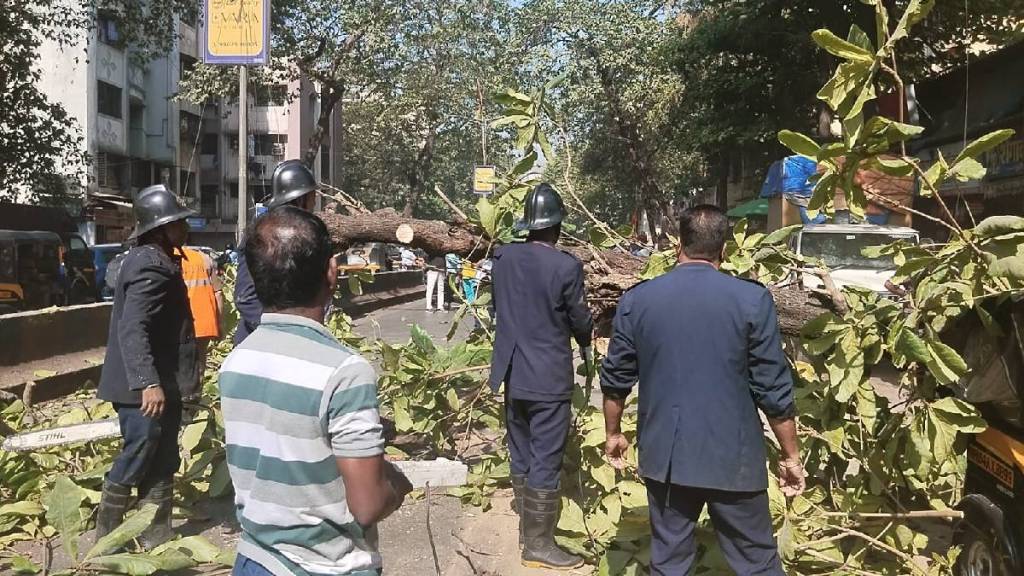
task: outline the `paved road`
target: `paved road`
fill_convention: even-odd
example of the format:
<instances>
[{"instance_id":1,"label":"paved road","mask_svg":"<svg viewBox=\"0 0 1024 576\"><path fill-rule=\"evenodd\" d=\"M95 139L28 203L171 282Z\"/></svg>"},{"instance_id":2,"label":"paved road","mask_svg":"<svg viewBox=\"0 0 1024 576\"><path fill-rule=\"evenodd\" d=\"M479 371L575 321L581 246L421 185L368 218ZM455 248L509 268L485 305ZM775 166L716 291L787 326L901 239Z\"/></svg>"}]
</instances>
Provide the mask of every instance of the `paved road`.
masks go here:
<instances>
[{"instance_id":1,"label":"paved road","mask_svg":"<svg viewBox=\"0 0 1024 576\"><path fill-rule=\"evenodd\" d=\"M410 331L414 325L418 325L428 333L439 344L444 343L456 316L456 310L441 312L429 312L424 309L424 303L422 299L412 301L381 309L359 317L354 318L354 330L361 336L371 339L382 339L390 343L404 343L410 339ZM453 337L455 341L463 340L469 333L472 326L472 319L464 318Z\"/></svg>"}]
</instances>

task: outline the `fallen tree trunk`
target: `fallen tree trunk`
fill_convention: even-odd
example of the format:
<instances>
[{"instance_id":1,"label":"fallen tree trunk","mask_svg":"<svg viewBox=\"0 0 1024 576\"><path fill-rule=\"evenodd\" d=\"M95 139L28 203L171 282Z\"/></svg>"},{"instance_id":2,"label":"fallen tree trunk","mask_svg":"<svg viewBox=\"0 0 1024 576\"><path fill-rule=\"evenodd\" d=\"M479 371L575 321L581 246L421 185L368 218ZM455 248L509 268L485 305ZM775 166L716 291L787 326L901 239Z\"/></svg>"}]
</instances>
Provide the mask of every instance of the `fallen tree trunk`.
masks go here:
<instances>
[{"instance_id":1,"label":"fallen tree trunk","mask_svg":"<svg viewBox=\"0 0 1024 576\"><path fill-rule=\"evenodd\" d=\"M401 227L406 234L412 231L412 239L405 243L433 255L452 253L472 259L483 258L491 245L480 230L465 222L452 223L441 221L406 218L393 209L384 209L372 213L348 215L329 213L320 213L330 232L332 240L338 248L343 250L354 244L364 242L398 242L398 232ZM605 336L610 334L612 320L618 300L624 292L639 282L639 276L644 264L643 259L621 251L600 250L598 259L592 247L566 246L565 250L584 262L588 299L594 316L597 334ZM826 311L835 311L835 305L827 295L803 291L794 286L783 288L771 287L778 311L781 330L786 336L796 336L804 324Z\"/></svg>"}]
</instances>

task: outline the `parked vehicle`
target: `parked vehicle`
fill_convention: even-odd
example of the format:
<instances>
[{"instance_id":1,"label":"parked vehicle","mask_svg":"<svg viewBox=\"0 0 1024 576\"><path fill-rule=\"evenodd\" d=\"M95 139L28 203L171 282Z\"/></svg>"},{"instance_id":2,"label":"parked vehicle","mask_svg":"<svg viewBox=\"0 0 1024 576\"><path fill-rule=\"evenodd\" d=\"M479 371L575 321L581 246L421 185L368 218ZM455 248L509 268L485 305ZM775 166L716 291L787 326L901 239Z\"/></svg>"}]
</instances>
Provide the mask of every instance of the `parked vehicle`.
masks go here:
<instances>
[{"instance_id":1,"label":"parked vehicle","mask_svg":"<svg viewBox=\"0 0 1024 576\"><path fill-rule=\"evenodd\" d=\"M61 304L65 300L62 285L61 260L62 243L59 235L53 232L0 230L0 312L5 313L42 308Z\"/></svg>"},{"instance_id":2,"label":"parked vehicle","mask_svg":"<svg viewBox=\"0 0 1024 576\"><path fill-rule=\"evenodd\" d=\"M990 304L986 307L999 329L986 328L976 313L969 313L948 330L949 344L962 351L971 372L959 383L959 396L979 407L988 427L983 433L970 436L967 452L967 465L963 498L957 506L966 516L955 526L953 543L961 548L956 569L957 576L1007 576L1024 574L1024 349L1020 346L1024 323L1024 302L1009 301L994 307Z\"/></svg>"},{"instance_id":3,"label":"parked vehicle","mask_svg":"<svg viewBox=\"0 0 1024 576\"><path fill-rule=\"evenodd\" d=\"M78 234L67 235L66 244L62 249L61 258L64 269L64 304L69 305L96 302L100 297L100 285L96 280L96 270L95 255L93 251Z\"/></svg>"},{"instance_id":4,"label":"parked vehicle","mask_svg":"<svg viewBox=\"0 0 1024 576\"><path fill-rule=\"evenodd\" d=\"M830 274L837 288L854 286L868 289L880 294L890 294L885 284L894 274L896 266L891 258L870 258L862 254L865 248L889 244L901 240L915 244L919 243L919 233L912 228L884 226L865 224L817 224L804 226L794 237L794 251L802 256L819 259L830 269ZM805 272L800 280L805 288L821 288L823 283L818 276Z\"/></svg>"},{"instance_id":5,"label":"parked vehicle","mask_svg":"<svg viewBox=\"0 0 1024 576\"><path fill-rule=\"evenodd\" d=\"M106 284L106 275L109 263L120 254L126 250L122 244L118 243L111 243L109 244L98 244L91 247L93 252L95 271L95 281L98 288L98 298L105 301L111 301L113 298L113 291Z\"/></svg>"},{"instance_id":6,"label":"parked vehicle","mask_svg":"<svg viewBox=\"0 0 1024 576\"><path fill-rule=\"evenodd\" d=\"M343 273L351 271L364 270L375 272L389 269L387 251L384 243L375 242L354 245L345 252L343 263L339 263L339 272Z\"/></svg>"}]
</instances>

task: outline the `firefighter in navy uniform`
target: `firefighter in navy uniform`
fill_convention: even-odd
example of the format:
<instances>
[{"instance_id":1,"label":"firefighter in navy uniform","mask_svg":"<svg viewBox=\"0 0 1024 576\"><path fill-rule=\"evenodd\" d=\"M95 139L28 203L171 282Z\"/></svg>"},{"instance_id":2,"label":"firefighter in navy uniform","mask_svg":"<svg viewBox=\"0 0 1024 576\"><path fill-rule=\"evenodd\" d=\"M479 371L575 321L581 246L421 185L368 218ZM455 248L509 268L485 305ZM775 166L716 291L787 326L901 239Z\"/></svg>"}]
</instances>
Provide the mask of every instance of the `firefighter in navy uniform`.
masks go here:
<instances>
[{"instance_id":1,"label":"firefighter in navy uniform","mask_svg":"<svg viewBox=\"0 0 1024 576\"><path fill-rule=\"evenodd\" d=\"M275 168L272 178L272 196L267 205L270 210L285 205L291 205L307 211L314 211L318 186L314 173L300 160L294 159L282 162ZM244 257L244 244L238 247L240 255L234 292L234 301L240 316L234 339L235 346L241 343L259 324L263 311L263 307L256 294L255 287Z\"/></svg>"},{"instance_id":2,"label":"firefighter in navy uniform","mask_svg":"<svg viewBox=\"0 0 1024 576\"><path fill-rule=\"evenodd\" d=\"M703 205L687 209L680 218L680 252L676 269L627 290L618 304L608 351L602 364L601 381L607 438L605 451L614 467L622 469L628 444L619 427L627 398L635 386L639 388L638 467L647 487L652 534L650 569L652 576L683 576L692 573L698 550L695 528L706 504L724 556L736 575L784 576L769 510L765 441L760 409L781 446L778 464L779 486L784 495L794 498L804 490L805 482L797 437L792 375L783 348L776 311L770 292L761 284L736 278L718 271L730 229L726 215L717 206Z\"/></svg>"},{"instance_id":3,"label":"firefighter in navy uniform","mask_svg":"<svg viewBox=\"0 0 1024 576\"><path fill-rule=\"evenodd\" d=\"M583 560L556 547L553 536L559 513L559 479L564 448L571 418L570 406L574 377L570 339L574 338L589 359L593 322L585 298L582 263L556 247L566 209L557 192L547 184L540 184L526 196L525 219L516 226L529 231L528 242L502 246L496 251L492 270L496 331L489 382L495 391L505 382L506 423L513 485L519 515L523 565L567 570L580 566Z\"/></svg>"},{"instance_id":4,"label":"firefighter in navy uniform","mask_svg":"<svg viewBox=\"0 0 1024 576\"><path fill-rule=\"evenodd\" d=\"M117 278L106 353L97 396L113 404L117 412L123 441L121 453L116 457L104 481L97 519L97 540L121 524L130 501L133 488L137 488L140 504L156 504L157 510L153 522L138 539L145 549L150 549L172 538L171 517L173 497L173 476L180 466L178 436L182 415L181 397L195 384L196 364L196 341L187 293L176 251L186 242L188 231L186 218L195 214L181 205L172 192L160 184L142 190L133 203L137 225L131 237L139 243L124 258Z\"/></svg>"}]
</instances>

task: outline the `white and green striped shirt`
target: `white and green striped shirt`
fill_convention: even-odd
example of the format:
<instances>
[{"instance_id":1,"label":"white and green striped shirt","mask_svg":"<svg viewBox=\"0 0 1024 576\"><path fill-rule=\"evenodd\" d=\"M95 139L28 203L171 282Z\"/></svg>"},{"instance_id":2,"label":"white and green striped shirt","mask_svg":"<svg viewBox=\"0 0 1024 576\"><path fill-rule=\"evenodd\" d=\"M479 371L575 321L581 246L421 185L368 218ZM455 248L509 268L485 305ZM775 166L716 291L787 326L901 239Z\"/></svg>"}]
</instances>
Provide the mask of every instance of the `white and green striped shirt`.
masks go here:
<instances>
[{"instance_id":1,"label":"white and green striped shirt","mask_svg":"<svg viewBox=\"0 0 1024 576\"><path fill-rule=\"evenodd\" d=\"M219 378L226 435L228 468L234 485L237 514L243 533L237 551L279 576L362 575L380 574L381 560L377 549L375 529L364 531L354 519L347 504L344 485L335 458L375 456L384 452L374 370L365 359L338 342L321 324L299 316L264 313L259 328L244 340L224 361Z\"/></svg>"}]
</instances>

